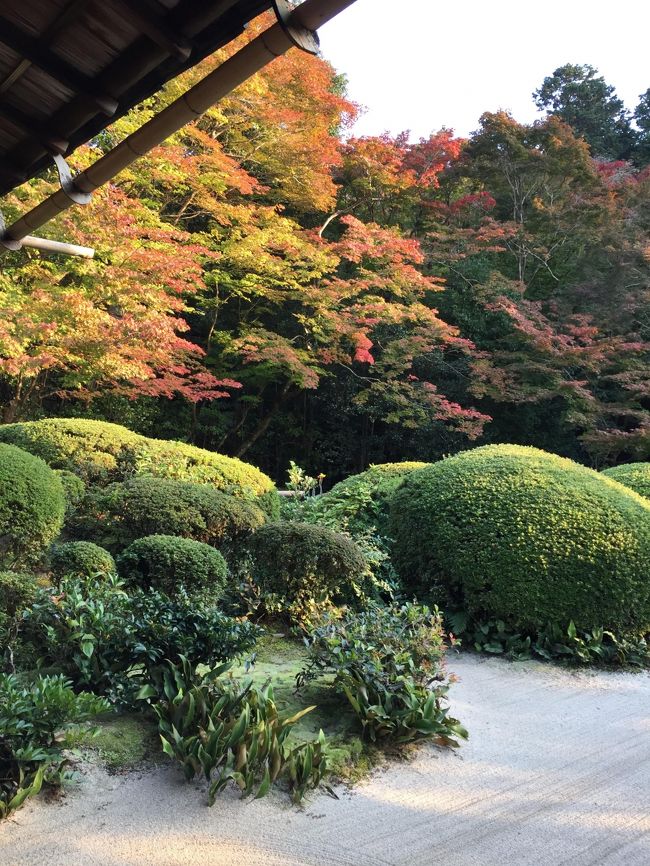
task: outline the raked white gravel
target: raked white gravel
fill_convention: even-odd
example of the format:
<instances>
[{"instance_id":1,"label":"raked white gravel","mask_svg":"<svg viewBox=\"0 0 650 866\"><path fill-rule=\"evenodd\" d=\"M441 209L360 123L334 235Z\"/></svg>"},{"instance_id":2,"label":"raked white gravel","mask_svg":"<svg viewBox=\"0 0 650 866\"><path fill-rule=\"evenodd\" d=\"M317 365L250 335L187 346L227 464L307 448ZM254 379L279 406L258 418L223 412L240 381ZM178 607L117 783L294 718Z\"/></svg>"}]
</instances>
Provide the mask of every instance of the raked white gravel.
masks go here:
<instances>
[{"instance_id":1,"label":"raked white gravel","mask_svg":"<svg viewBox=\"0 0 650 866\"><path fill-rule=\"evenodd\" d=\"M451 690L452 711L470 730L470 741L455 754L424 745L409 762L393 765L335 800L325 795L314 796L303 811L288 805L282 795L244 804L230 792L208 810L201 786L185 784L173 768L111 776L95 768L59 803L32 802L0 827L0 865L5 866L345 866L603 866L650 866L650 674L575 673L538 663L517 664L463 655L450 658L449 666L461 679Z\"/></svg>"}]
</instances>

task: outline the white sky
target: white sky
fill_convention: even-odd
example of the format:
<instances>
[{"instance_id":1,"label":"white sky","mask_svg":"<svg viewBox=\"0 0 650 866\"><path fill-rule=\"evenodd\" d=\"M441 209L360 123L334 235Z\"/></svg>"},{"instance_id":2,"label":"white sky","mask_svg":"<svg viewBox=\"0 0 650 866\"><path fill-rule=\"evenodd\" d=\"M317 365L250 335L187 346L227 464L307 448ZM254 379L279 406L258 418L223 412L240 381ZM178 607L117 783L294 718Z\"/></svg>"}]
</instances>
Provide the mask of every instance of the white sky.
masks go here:
<instances>
[{"instance_id":1,"label":"white sky","mask_svg":"<svg viewBox=\"0 0 650 866\"><path fill-rule=\"evenodd\" d=\"M627 0L614 4L600 0L472 0L443 3L438 0L360 0L320 30L323 55L349 78L349 96L368 109L352 131L356 136L410 130L413 140L447 125L463 136L476 129L482 112L507 109L521 122L531 122L537 115L531 96L545 77L567 62L593 65L633 111L640 95L650 86L650 0Z\"/></svg>"}]
</instances>

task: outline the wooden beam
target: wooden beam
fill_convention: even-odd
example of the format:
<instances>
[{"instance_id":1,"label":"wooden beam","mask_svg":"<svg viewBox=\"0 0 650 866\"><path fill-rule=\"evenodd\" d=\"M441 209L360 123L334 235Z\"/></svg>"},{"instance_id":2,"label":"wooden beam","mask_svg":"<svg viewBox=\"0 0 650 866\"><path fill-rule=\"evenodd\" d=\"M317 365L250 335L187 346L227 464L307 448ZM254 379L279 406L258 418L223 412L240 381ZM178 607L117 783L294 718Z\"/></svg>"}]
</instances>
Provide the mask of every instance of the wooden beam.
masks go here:
<instances>
[{"instance_id":1,"label":"wooden beam","mask_svg":"<svg viewBox=\"0 0 650 866\"><path fill-rule=\"evenodd\" d=\"M108 116L112 116L118 108L118 101L106 93L98 92L92 79L54 54L44 42L29 35L5 18L0 15L0 41L12 50L22 55L24 59L31 62L74 93L83 95L92 100L102 113Z\"/></svg>"},{"instance_id":2,"label":"wooden beam","mask_svg":"<svg viewBox=\"0 0 650 866\"><path fill-rule=\"evenodd\" d=\"M159 11L161 7L150 0L119 0L123 15L165 52L181 61L186 61L192 50L192 44L177 31L173 29L165 18Z\"/></svg>"},{"instance_id":3,"label":"wooden beam","mask_svg":"<svg viewBox=\"0 0 650 866\"><path fill-rule=\"evenodd\" d=\"M61 138L52 135L50 131L46 131L40 123L26 114L21 110L10 104L0 96L0 115L6 118L26 135L39 141L46 147L49 152L54 153L65 154L69 146L69 142Z\"/></svg>"}]
</instances>

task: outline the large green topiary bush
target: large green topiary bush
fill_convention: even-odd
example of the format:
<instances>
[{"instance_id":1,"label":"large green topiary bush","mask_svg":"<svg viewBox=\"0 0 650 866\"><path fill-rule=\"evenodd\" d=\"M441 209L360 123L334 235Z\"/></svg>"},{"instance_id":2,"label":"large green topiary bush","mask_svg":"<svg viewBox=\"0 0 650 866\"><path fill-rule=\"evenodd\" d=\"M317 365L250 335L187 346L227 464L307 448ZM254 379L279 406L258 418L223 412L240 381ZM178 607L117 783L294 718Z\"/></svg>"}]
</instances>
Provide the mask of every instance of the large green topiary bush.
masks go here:
<instances>
[{"instance_id":1,"label":"large green topiary bush","mask_svg":"<svg viewBox=\"0 0 650 866\"><path fill-rule=\"evenodd\" d=\"M650 463L644 462L625 464L603 470L602 474L622 484L644 497L650 499Z\"/></svg>"},{"instance_id":2,"label":"large green topiary bush","mask_svg":"<svg viewBox=\"0 0 650 866\"><path fill-rule=\"evenodd\" d=\"M116 565L114 559L108 551L94 543L86 541L74 541L54 545L50 553L50 565L51 571L55 578L59 579L67 575L81 575L112 574L116 573Z\"/></svg>"},{"instance_id":3,"label":"large green topiary bush","mask_svg":"<svg viewBox=\"0 0 650 866\"><path fill-rule=\"evenodd\" d=\"M147 536L134 541L117 559L117 565L120 576L129 582L144 588L151 587L173 596L182 587L189 592L199 592L216 601L222 594L227 580L227 565L222 555L210 546L191 539L159 534Z\"/></svg>"},{"instance_id":4,"label":"large green topiary bush","mask_svg":"<svg viewBox=\"0 0 650 866\"><path fill-rule=\"evenodd\" d=\"M89 491L82 504L68 523L68 528L74 535L95 540L112 550L121 550L137 538L155 534L182 536L216 546L231 546L265 523L265 514L254 502L223 493L211 486L161 478L142 476Z\"/></svg>"},{"instance_id":5,"label":"large green topiary bush","mask_svg":"<svg viewBox=\"0 0 650 866\"><path fill-rule=\"evenodd\" d=\"M115 481L121 481L133 475L145 474L212 485L218 489L240 497L257 499L259 505L273 518L279 514L279 499L272 481L258 469L239 460L183 443L153 439L136 434L119 425L93 420L56 418L0 426L0 442L10 443L40 457L53 468L72 471L89 483L102 485Z\"/></svg>"},{"instance_id":6,"label":"large green topiary bush","mask_svg":"<svg viewBox=\"0 0 650 866\"><path fill-rule=\"evenodd\" d=\"M363 588L367 575L366 561L360 549L349 537L323 526L300 523L270 523L251 535L252 577L264 600L264 605L269 612L285 612L298 620L329 601L338 602L353 601L363 594Z\"/></svg>"},{"instance_id":7,"label":"large green topiary bush","mask_svg":"<svg viewBox=\"0 0 650 866\"><path fill-rule=\"evenodd\" d=\"M43 552L60 532L63 522L65 510L64 492L60 479L42 460L12 445L0 443L0 567L11 569L19 565L37 562Z\"/></svg>"},{"instance_id":8,"label":"large green topiary bush","mask_svg":"<svg viewBox=\"0 0 650 866\"><path fill-rule=\"evenodd\" d=\"M316 498L310 510L310 519L322 520L348 528L352 533L369 531L374 529L382 534L386 532L390 501L394 492L409 474L428 465L421 462L404 462L373 465L364 472L347 478L337 484L328 492Z\"/></svg>"},{"instance_id":9,"label":"large green topiary bush","mask_svg":"<svg viewBox=\"0 0 650 866\"><path fill-rule=\"evenodd\" d=\"M602 626L625 634L650 628L650 503L612 480L569 460L532 448L497 444L465 452L412 474L395 494L391 508L391 533L395 539L394 562L407 589L423 595L432 590L435 600L467 611L472 617L497 617L514 627L536 629L550 622L587 628Z\"/></svg>"}]
</instances>

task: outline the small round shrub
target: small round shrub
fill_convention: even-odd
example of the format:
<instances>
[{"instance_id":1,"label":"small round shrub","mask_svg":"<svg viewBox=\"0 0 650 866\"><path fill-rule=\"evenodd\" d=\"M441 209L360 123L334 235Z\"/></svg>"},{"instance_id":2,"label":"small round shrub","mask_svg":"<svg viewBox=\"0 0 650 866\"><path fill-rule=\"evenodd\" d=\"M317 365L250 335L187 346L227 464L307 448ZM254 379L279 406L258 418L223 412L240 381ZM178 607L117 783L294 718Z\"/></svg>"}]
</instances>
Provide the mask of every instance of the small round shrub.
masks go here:
<instances>
[{"instance_id":1,"label":"small round shrub","mask_svg":"<svg viewBox=\"0 0 650 866\"><path fill-rule=\"evenodd\" d=\"M144 474L210 485L224 492L244 498L259 498L260 507L271 517L276 517L279 512L279 497L271 479L255 467L240 460L183 443L149 438L135 433L119 425L95 420L55 418L31 422L23 422L0 426L0 442L13 444L44 459L52 468L70 470L89 483L104 485L111 482L122 481L131 476Z\"/></svg>"},{"instance_id":2,"label":"small round shrub","mask_svg":"<svg viewBox=\"0 0 650 866\"><path fill-rule=\"evenodd\" d=\"M64 491L60 480L44 461L12 445L0 443L0 567L11 568L39 560L42 553L59 533L63 524L65 505Z\"/></svg>"},{"instance_id":3,"label":"small round shrub","mask_svg":"<svg viewBox=\"0 0 650 866\"><path fill-rule=\"evenodd\" d=\"M0 623L4 616L12 617L24 608L30 605L37 595L39 588L37 579L34 574L3 571L0 575Z\"/></svg>"},{"instance_id":4,"label":"small round shrub","mask_svg":"<svg viewBox=\"0 0 650 866\"><path fill-rule=\"evenodd\" d=\"M112 574L116 573L115 561L109 552L96 544L85 541L75 541L58 544L53 547L50 554L50 565L52 573L57 579L69 575L83 575Z\"/></svg>"},{"instance_id":5,"label":"small round shrub","mask_svg":"<svg viewBox=\"0 0 650 866\"><path fill-rule=\"evenodd\" d=\"M227 565L222 555L209 545L190 539L166 535L150 535L133 542L117 559L118 572L125 580L144 588L152 587L172 595L182 587L189 592L197 592L208 595L212 600L217 600L222 594L225 587L227 575Z\"/></svg>"},{"instance_id":6,"label":"small round shrub","mask_svg":"<svg viewBox=\"0 0 650 866\"><path fill-rule=\"evenodd\" d=\"M374 465L364 472L347 478L335 485L330 491L316 498L310 510L310 516L317 521L322 518L329 523L345 527L353 533L364 532L374 529L381 534L386 534L390 502L393 494L405 478L413 472L429 465L421 462L403 462Z\"/></svg>"},{"instance_id":7,"label":"small round shrub","mask_svg":"<svg viewBox=\"0 0 650 866\"><path fill-rule=\"evenodd\" d=\"M112 550L121 550L137 538L155 534L185 537L217 546L230 546L264 524L266 516L254 502L223 493L208 485L154 477L141 476L107 486L90 490L68 525L72 534L80 537L94 539Z\"/></svg>"},{"instance_id":8,"label":"small round shrub","mask_svg":"<svg viewBox=\"0 0 650 866\"><path fill-rule=\"evenodd\" d=\"M317 605L329 602L353 601L361 595L367 572L366 561L359 547L347 536L320 525L287 522L267 524L251 536L249 547L252 559L252 578L262 594L266 608L271 612L288 612L292 617L299 618Z\"/></svg>"},{"instance_id":9,"label":"small round shrub","mask_svg":"<svg viewBox=\"0 0 650 866\"><path fill-rule=\"evenodd\" d=\"M622 484L644 497L650 499L650 463L646 462L637 462L639 463L625 464L603 470L602 474Z\"/></svg>"},{"instance_id":10,"label":"small round shrub","mask_svg":"<svg viewBox=\"0 0 650 866\"><path fill-rule=\"evenodd\" d=\"M84 497L86 489L86 485L80 477L67 470L54 470L56 475L58 476L62 484L64 492L66 510L66 514L72 513L76 507Z\"/></svg>"},{"instance_id":11,"label":"small round shrub","mask_svg":"<svg viewBox=\"0 0 650 866\"><path fill-rule=\"evenodd\" d=\"M539 629L552 622L565 626L572 620L578 628L604 627L620 633L638 632L650 626L650 503L601 474L560 457L533 448L497 444L464 452L412 474L395 494L391 508L391 532L394 539L394 562L407 590L422 594L433 591L437 601L464 610L474 617L496 617L517 628Z\"/></svg>"}]
</instances>

